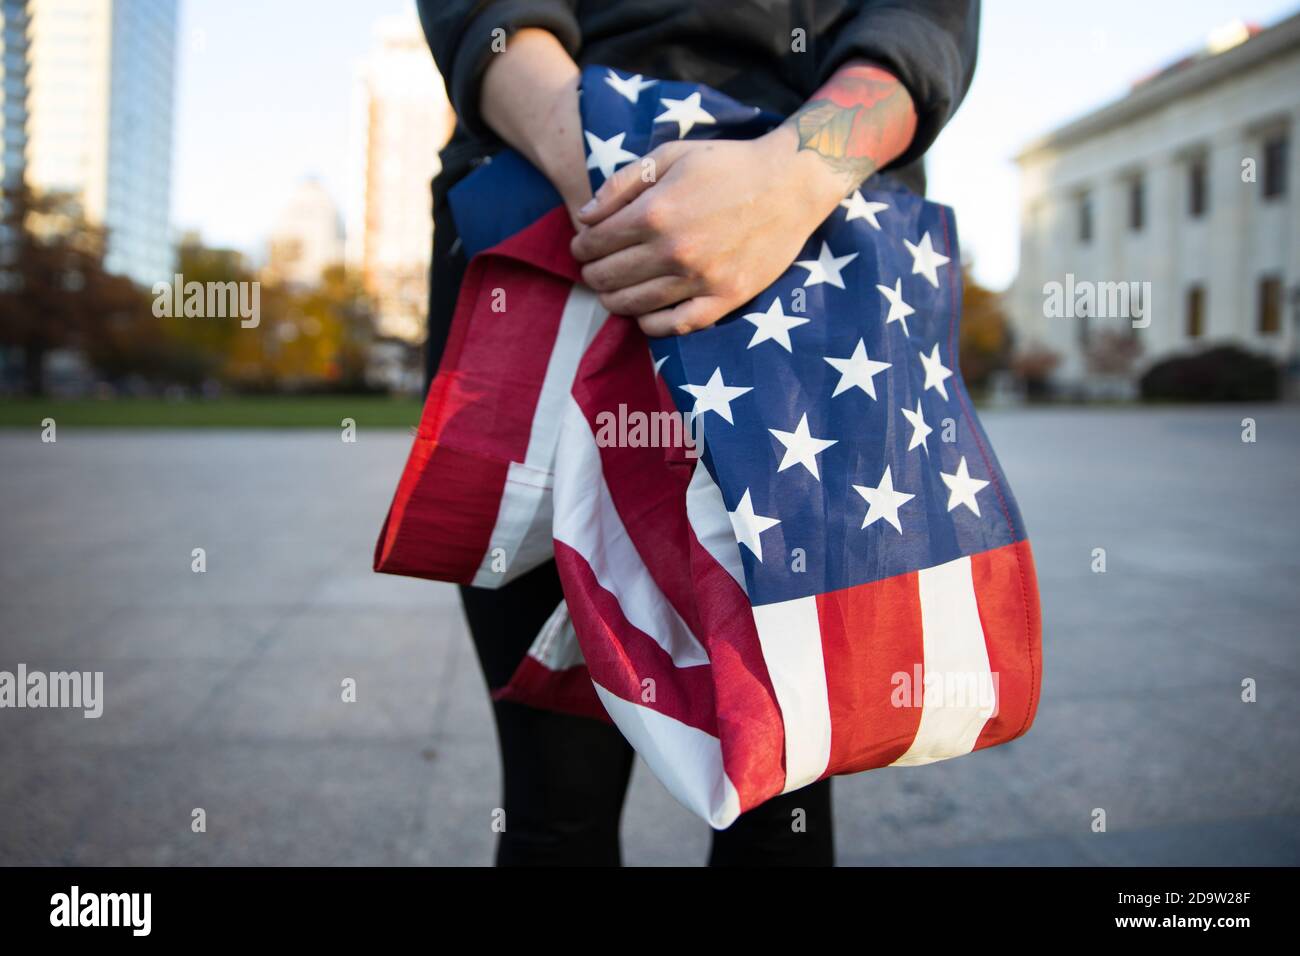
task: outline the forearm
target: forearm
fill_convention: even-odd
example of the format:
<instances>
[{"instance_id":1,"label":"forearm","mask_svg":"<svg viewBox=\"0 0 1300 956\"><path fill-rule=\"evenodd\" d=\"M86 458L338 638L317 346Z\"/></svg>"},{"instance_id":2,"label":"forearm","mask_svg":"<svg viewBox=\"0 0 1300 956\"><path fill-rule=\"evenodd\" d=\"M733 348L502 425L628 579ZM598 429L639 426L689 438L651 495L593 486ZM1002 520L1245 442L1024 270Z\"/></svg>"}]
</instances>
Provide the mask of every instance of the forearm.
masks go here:
<instances>
[{"instance_id":1,"label":"forearm","mask_svg":"<svg viewBox=\"0 0 1300 956\"><path fill-rule=\"evenodd\" d=\"M548 31L524 28L511 37L504 52L496 54L483 79L481 110L485 122L507 143L522 154L550 179L571 211L581 205L591 193L584 166L578 95L579 69L562 45Z\"/></svg>"},{"instance_id":2,"label":"forearm","mask_svg":"<svg viewBox=\"0 0 1300 956\"><path fill-rule=\"evenodd\" d=\"M917 127L916 109L905 87L888 71L862 60L845 64L813 96L770 135L780 148L797 151L794 163L795 178L805 187L807 201L829 214L835 204L870 176L903 154L911 142Z\"/></svg>"}]
</instances>

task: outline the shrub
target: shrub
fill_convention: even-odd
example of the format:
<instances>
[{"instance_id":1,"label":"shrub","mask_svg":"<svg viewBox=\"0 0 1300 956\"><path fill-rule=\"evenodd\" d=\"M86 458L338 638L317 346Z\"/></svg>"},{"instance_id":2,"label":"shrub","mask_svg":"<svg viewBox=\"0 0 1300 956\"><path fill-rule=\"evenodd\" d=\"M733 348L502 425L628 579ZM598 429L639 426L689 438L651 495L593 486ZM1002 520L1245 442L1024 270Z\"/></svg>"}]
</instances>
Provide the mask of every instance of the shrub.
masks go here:
<instances>
[{"instance_id":1,"label":"shrub","mask_svg":"<svg viewBox=\"0 0 1300 956\"><path fill-rule=\"evenodd\" d=\"M1274 401L1281 396L1281 374L1279 366L1269 357L1251 353L1235 346L1219 346L1195 355L1172 358L1154 364L1139 380L1140 397L1149 401L1229 402L1234 401Z\"/></svg>"}]
</instances>

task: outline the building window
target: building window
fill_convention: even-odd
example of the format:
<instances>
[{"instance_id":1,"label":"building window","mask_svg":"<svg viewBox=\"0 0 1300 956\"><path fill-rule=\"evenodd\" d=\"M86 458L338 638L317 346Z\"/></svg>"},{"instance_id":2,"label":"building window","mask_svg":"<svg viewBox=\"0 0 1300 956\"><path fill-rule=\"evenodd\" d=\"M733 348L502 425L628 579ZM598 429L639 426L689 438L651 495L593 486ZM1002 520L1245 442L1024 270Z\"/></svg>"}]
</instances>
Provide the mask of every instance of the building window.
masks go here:
<instances>
[{"instance_id":1,"label":"building window","mask_svg":"<svg viewBox=\"0 0 1300 956\"><path fill-rule=\"evenodd\" d=\"M1288 137L1284 134L1279 134L1265 141L1263 153L1263 195L1266 200L1283 196L1287 189L1287 170L1289 147Z\"/></svg>"},{"instance_id":2,"label":"building window","mask_svg":"<svg viewBox=\"0 0 1300 956\"><path fill-rule=\"evenodd\" d=\"M1134 232L1140 232L1144 229L1145 206L1145 196L1144 179L1140 176L1136 176L1129 182L1128 193L1128 209L1129 229Z\"/></svg>"},{"instance_id":3,"label":"building window","mask_svg":"<svg viewBox=\"0 0 1300 956\"><path fill-rule=\"evenodd\" d=\"M1187 337L1193 339L1201 338L1204 333L1205 290L1202 285L1194 285L1188 289L1186 303L1186 327Z\"/></svg>"},{"instance_id":4,"label":"building window","mask_svg":"<svg viewBox=\"0 0 1300 956\"><path fill-rule=\"evenodd\" d=\"M1258 332L1262 335L1276 335L1281 331L1282 291L1281 277L1275 276L1266 276L1260 279L1258 289Z\"/></svg>"},{"instance_id":5,"label":"building window","mask_svg":"<svg viewBox=\"0 0 1300 956\"><path fill-rule=\"evenodd\" d=\"M1191 161L1188 170L1188 205L1189 215L1193 218L1201 218L1206 212L1208 205L1208 188L1206 159L1198 158Z\"/></svg>"},{"instance_id":6,"label":"building window","mask_svg":"<svg viewBox=\"0 0 1300 956\"><path fill-rule=\"evenodd\" d=\"M1091 194L1085 193L1078 197L1077 214L1078 238L1081 243L1090 243L1093 235L1093 215Z\"/></svg>"}]
</instances>

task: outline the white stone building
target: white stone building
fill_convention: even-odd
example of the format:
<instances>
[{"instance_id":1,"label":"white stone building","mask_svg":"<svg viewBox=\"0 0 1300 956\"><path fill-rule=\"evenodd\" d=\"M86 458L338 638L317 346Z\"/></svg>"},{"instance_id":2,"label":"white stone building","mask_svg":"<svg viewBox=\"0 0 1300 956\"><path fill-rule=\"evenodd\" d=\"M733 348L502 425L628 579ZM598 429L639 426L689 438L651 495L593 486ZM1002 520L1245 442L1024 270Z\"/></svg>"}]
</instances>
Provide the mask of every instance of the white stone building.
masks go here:
<instances>
[{"instance_id":1,"label":"white stone building","mask_svg":"<svg viewBox=\"0 0 1300 956\"><path fill-rule=\"evenodd\" d=\"M1300 127L1300 14L1265 30L1219 30L1206 49L1136 85L1128 96L1045 136L1017 156L1021 177L1021 268L1007 300L1021 352L1047 349L1061 358L1053 376L1058 385L1077 388L1098 382L1096 356L1108 329L1135 335L1141 351L1130 372L1138 375L1155 361L1226 342L1293 364L1300 351L1300 155L1294 140ZM1058 308L1067 296L1048 293L1074 291L1073 302Z\"/></svg>"}]
</instances>

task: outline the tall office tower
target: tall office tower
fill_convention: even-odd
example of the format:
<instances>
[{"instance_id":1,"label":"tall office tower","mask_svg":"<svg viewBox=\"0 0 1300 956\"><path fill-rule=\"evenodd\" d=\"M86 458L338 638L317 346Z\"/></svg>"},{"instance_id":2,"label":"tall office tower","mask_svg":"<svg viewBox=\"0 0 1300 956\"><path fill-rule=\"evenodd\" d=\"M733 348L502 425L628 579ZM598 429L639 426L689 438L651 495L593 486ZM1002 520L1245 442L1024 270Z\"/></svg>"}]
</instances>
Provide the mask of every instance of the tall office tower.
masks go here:
<instances>
[{"instance_id":1,"label":"tall office tower","mask_svg":"<svg viewBox=\"0 0 1300 956\"><path fill-rule=\"evenodd\" d=\"M0 0L0 59L3 63L3 92L0 96L3 107L3 148L0 154L0 185L6 192L17 187L23 179L26 164L28 108L28 0Z\"/></svg>"},{"instance_id":2,"label":"tall office tower","mask_svg":"<svg viewBox=\"0 0 1300 956\"><path fill-rule=\"evenodd\" d=\"M16 266L20 255L21 230L17 225L20 209L11 205L13 194L21 188L25 179L27 146L28 52L28 0L0 0L0 61L3 71L3 90L0 95L3 114L0 123L4 138L0 144L0 291L17 288L22 283Z\"/></svg>"},{"instance_id":3,"label":"tall office tower","mask_svg":"<svg viewBox=\"0 0 1300 956\"><path fill-rule=\"evenodd\" d=\"M0 60L3 70L3 91L0 95L4 113L0 123L4 138L0 144L0 291L16 288L22 282L16 267L21 251L20 246L21 232L16 223L20 213L17 207L11 206L12 196L22 185L25 177L27 144L28 54L28 0L0 0Z\"/></svg>"},{"instance_id":4,"label":"tall office tower","mask_svg":"<svg viewBox=\"0 0 1300 956\"><path fill-rule=\"evenodd\" d=\"M351 132L352 167L347 208L347 260L361 272L365 286L375 299L380 333L416 342L423 337L432 235L430 181L439 168L437 154L451 134L454 117L442 83L414 14L380 19L376 24L371 53L356 71Z\"/></svg>"},{"instance_id":5,"label":"tall office tower","mask_svg":"<svg viewBox=\"0 0 1300 956\"><path fill-rule=\"evenodd\" d=\"M149 285L172 274L175 250L170 233L170 201L177 0L29 0L31 12L27 175L34 190L70 192L78 197L87 219L109 229L106 268Z\"/></svg>"}]
</instances>

